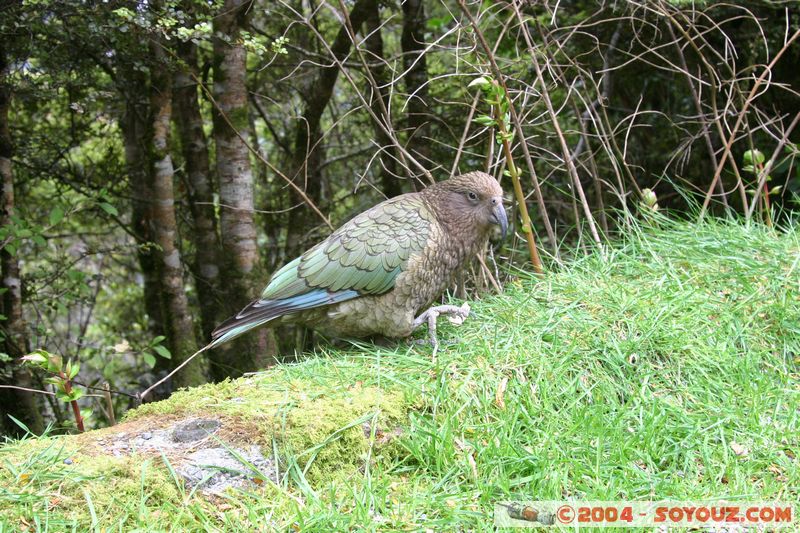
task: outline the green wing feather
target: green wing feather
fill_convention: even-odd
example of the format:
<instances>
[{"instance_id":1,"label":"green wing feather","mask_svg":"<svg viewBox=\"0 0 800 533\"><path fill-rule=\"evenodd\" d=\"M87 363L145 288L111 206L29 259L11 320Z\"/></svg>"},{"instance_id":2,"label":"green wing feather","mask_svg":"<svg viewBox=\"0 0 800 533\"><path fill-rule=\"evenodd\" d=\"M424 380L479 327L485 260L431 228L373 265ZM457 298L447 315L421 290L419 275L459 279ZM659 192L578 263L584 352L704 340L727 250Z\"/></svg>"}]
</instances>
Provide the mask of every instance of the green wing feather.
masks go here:
<instances>
[{"instance_id":1,"label":"green wing feather","mask_svg":"<svg viewBox=\"0 0 800 533\"><path fill-rule=\"evenodd\" d=\"M410 194L400 196L380 204L354 218L335 231L330 237L279 270L262 293L261 298L273 300L290 298L307 292L311 289L325 289L331 292L354 290L363 295L381 294L391 290L397 277L403 270L412 254L422 250L427 242L433 217L419 197Z\"/></svg>"}]
</instances>

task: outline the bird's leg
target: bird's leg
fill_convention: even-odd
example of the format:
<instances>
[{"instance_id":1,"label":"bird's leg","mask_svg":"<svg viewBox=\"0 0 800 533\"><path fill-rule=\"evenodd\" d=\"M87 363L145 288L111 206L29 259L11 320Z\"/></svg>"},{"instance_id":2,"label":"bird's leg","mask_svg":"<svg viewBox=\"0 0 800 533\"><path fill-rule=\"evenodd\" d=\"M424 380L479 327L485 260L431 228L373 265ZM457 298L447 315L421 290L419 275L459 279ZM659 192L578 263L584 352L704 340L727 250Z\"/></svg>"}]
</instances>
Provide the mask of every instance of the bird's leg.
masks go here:
<instances>
[{"instance_id":1,"label":"bird's leg","mask_svg":"<svg viewBox=\"0 0 800 533\"><path fill-rule=\"evenodd\" d=\"M451 315L450 320L454 323L460 324L467 318L470 312L469 304L465 302L462 306L446 305L442 305L429 308L417 317L414 321L413 326L413 330L418 329L423 323L427 323L428 327L431 345L433 346L433 355L435 359L437 353L439 344L436 333L437 323L437 318L443 314Z\"/></svg>"}]
</instances>

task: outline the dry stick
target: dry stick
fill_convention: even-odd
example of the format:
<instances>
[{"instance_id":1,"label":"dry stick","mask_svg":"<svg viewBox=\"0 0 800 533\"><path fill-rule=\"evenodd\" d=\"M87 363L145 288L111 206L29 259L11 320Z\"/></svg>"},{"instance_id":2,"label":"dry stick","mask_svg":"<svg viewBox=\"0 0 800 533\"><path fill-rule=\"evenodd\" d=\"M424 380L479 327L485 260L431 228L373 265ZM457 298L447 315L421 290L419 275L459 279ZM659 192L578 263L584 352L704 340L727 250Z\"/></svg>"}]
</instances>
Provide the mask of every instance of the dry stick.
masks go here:
<instances>
[{"instance_id":1,"label":"dry stick","mask_svg":"<svg viewBox=\"0 0 800 533\"><path fill-rule=\"evenodd\" d=\"M373 119L376 120L379 126L395 144L399 146L392 123L390 113L386 106L382 96L382 91L375 79L372 72L358 44L355 30L352 24L348 10L343 0L339 0L339 4L344 18L346 27L354 49L364 69L364 72L372 88L374 97L379 105L381 113L384 117L379 117L375 114L371 113ZM403 151L399 151L401 165L408 171L410 171ZM344 65L340 63L339 69L344 71ZM358 94L360 94L356 86L352 85ZM428 177L432 180L432 176L428 173ZM336 57L332 54L335 61Z\"/></svg>"},{"instance_id":2,"label":"dry stick","mask_svg":"<svg viewBox=\"0 0 800 533\"><path fill-rule=\"evenodd\" d=\"M245 137L234 126L226 114L221 108L208 89L194 74L190 73L190 75L201 88L207 96L214 107L227 124L236 134L252 154L266 166L286 181L300 196L303 200L323 221L331 230L335 229L329 220L306 194L304 190L292 180L266 160L259 151L255 149Z\"/></svg>"},{"instance_id":3,"label":"dry stick","mask_svg":"<svg viewBox=\"0 0 800 533\"><path fill-rule=\"evenodd\" d=\"M752 216L759 199L762 190L766 185L767 178L783 148L788 141L789 136L800 121L800 113L798 113L787 128L767 163L759 174L755 194L748 211L748 218ZM771 213L767 213L768 221ZM765 198L768 199L768 192Z\"/></svg>"},{"instance_id":4,"label":"dry stick","mask_svg":"<svg viewBox=\"0 0 800 533\"><path fill-rule=\"evenodd\" d=\"M707 72L711 86L710 92L710 102L713 115L713 121L716 127L720 139L725 139L725 132L720 118L720 114L717 102L717 94L718 90L716 80L717 76L712 65L708 62L693 38L689 34L670 13L668 9L665 9L663 14L668 18L672 25L680 31L689 44L694 50L703 66ZM744 186L744 182L735 161L731 160L731 164L736 178L736 184L744 210L746 210L748 205L747 195ZM678 11L684 19L691 27L695 27L687 17L680 11ZM735 74L732 68L728 67L735 80ZM698 37L702 38L702 32L697 31ZM739 94L738 87L734 82L734 88ZM718 54L716 55L727 65L722 57ZM715 49L709 46L712 51ZM717 165L715 162L715 170Z\"/></svg>"},{"instance_id":5,"label":"dry stick","mask_svg":"<svg viewBox=\"0 0 800 533\"><path fill-rule=\"evenodd\" d=\"M232 123L225 112L216 101L211 92L201 80L192 71L187 72L194 82L198 85L208 98L212 105L224 120L228 126L232 129L252 154L268 168L274 172L287 182L300 196L303 200L325 223L331 230L335 229L329 220L316 205L296 183L274 166L261 155L260 151L255 149L250 143ZM164 51L180 64L181 60L174 51L160 43L156 42L157 45L162 47Z\"/></svg>"},{"instance_id":6,"label":"dry stick","mask_svg":"<svg viewBox=\"0 0 800 533\"><path fill-rule=\"evenodd\" d=\"M116 425L115 413L111 396L111 391L109 382L105 382L103 386L104 391L104 395L106 403L110 425Z\"/></svg>"},{"instance_id":7,"label":"dry stick","mask_svg":"<svg viewBox=\"0 0 800 533\"><path fill-rule=\"evenodd\" d=\"M459 5L465 15L469 20L479 41L487 56L494 77L503 89L505 94L515 131L520 142L531 177L537 202L539 206L541 216L556 259L560 263L560 254L557 240L548 216L544 199L520 121L512 101L502 73L497 64L485 38L475 19L467 7L464 0L459 0ZM538 258L535 243L531 248L531 243L534 238L525 201L525 196L519 183L519 174L512 178L515 192L523 219L523 224L527 224L526 238L529 247L532 251L531 259ZM510 158L510 149L506 155ZM513 165L513 160L509 160Z\"/></svg>"},{"instance_id":8,"label":"dry stick","mask_svg":"<svg viewBox=\"0 0 800 533\"><path fill-rule=\"evenodd\" d=\"M491 271L486 264L481 252L475 255L475 256L480 264L482 269L492 285L498 294L503 292L501 287Z\"/></svg>"},{"instance_id":9,"label":"dry stick","mask_svg":"<svg viewBox=\"0 0 800 533\"><path fill-rule=\"evenodd\" d=\"M146 396L156 388L165 382L190 362L197 356L212 347L213 342L203 347L185 360L168 374L141 393L137 394L135 400L136 406L140 405Z\"/></svg>"},{"instance_id":10,"label":"dry stick","mask_svg":"<svg viewBox=\"0 0 800 533\"><path fill-rule=\"evenodd\" d=\"M464 129L459 143L451 170L451 176L456 174L461 155L469 133L474 115L481 97L481 91L475 92L475 95L469 113L465 122ZM512 18L509 17L500 32L494 46L493 53L494 54L502 41L503 38L510 25ZM488 174L493 156L494 143L492 134L489 138L489 155L486 160L487 164L485 170Z\"/></svg>"},{"instance_id":11,"label":"dry stick","mask_svg":"<svg viewBox=\"0 0 800 533\"><path fill-rule=\"evenodd\" d=\"M450 174L452 175L456 175L460 158L466 142L474 115L481 97L481 91L476 92L467 117L462 135L459 142L454 159Z\"/></svg>"},{"instance_id":12,"label":"dry stick","mask_svg":"<svg viewBox=\"0 0 800 533\"><path fill-rule=\"evenodd\" d=\"M355 81L341 62L335 55L327 42L317 30L314 26L309 26L317 38L325 48L339 69L354 89L362 104L368 113L384 132L394 143L398 150L402 165L408 170L410 170L407 160L419 168L428 179L431 184L436 183L430 171L408 152L402 144L397 139L392 129L388 127L375 113L368 104ZM348 24L348 31L352 30L352 26L349 22L349 15L345 9L344 16ZM360 51L355 40L355 36L351 34L351 38L355 48L360 56Z\"/></svg>"},{"instance_id":13,"label":"dry stick","mask_svg":"<svg viewBox=\"0 0 800 533\"><path fill-rule=\"evenodd\" d=\"M738 116L729 138L725 145L725 149L722 157L716 169L714 177L704 200L699 217L701 221L704 217L712 198L714 189L721 175L722 170L727 160L731 153L732 146L739 128L749 107L753 100L756 93L774 66L788 48L800 35L800 30L797 30L790 38L767 66L754 84Z\"/></svg>"},{"instance_id":14,"label":"dry stick","mask_svg":"<svg viewBox=\"0 0 800 533\"><path fill-rule=\"evenodd\" d=\"M611 166L617 181L617 189L616 193L625 213L629 213L625 201L624 187L622 171L640 196L641 190L627 165L620 165L621 153L613 135L613 127L607 132L604 124L612 125L606 111L606 106L604 102L608 95L605 87L601 88L594 80L592 76L576 63L572 62L572 66L580 72L583 79L591 81L600 97L592 103L587 102L580 98L586 106L586 110L580 117L592 120L602 145L608 155ZM539 26L539 31L546 45L549 46L544 33ZM564 48L556 39L555 44L562 53ZM595 108L599 107L602 111L602 118Z\"/></svg>"},{"instance_id":15,"label":"dry stick","mask_svg":"<svg viewBox=\"0 0 800 533\"><path fill-rule=\"evenodd\" d=\"M705 119L705 115L702 108L702 104L698 93L694 85L691 74L689 71L684 52L677 39L672 24L668 23L667 27L679 57L681 67L685 75L686 81L690 90L695 108L702 126L702 134L704 138L709 157L713 168L716 168L718 162L710 135L708 125ZM717 184L725 209L730 208L727 199L727 194L721 180Z\"/></svg>"},{"instance_id":16,"label":"dry stick","mask_svg":"<svg viewBox=\"0 0 800 533\"><path fill-rule=\"evenodd\" d=\"M0 389L9 389L18 390L35 393L52 396L57 395L53 392L17 386L9 385L0 385Z\"/></svg>"},{"instance_id":17,"label":"dry stick","mask_svg":"<svg viewBox=\"0 0 800 533\"><path fill-rule=\"evenodd\" d=\"M604 234L608 235L609 230L603 198L602 181L600 177L594 154L589 141L589 133L586 123L589 119L590 111L581 113L574 98L570 97L569 101L580 127L581 137L575 148L570 154L570 161L576 161L585 147L589 147L588 153L591 170L589 170L594 182L597 199L600 222ZM609 100L611 86L609 66L611 55L616 48L620 35L621 21L617 26L609 43L609 47L603 57L603 73L599 84L601 91L597 102ZM550 63L561 79L563 83L568 84L567 78L564 72L549 49L549 42L543 30L541 25L537 24L537 29L544 45L544 49ZM573 91L568 91L569 95Z\"/></svg>"},{"instance_id":18,"label":"dry stick","mask_svg":"<svg viewBox=\"0 0 800 533\"><path fill-rule=\"evenodd\" d=\"M542 90L541 94L552 123L558 138L565 164L577 190L585 215L589 224L590 231L598 247L602 246L593 216L574 163L570 156L570 151L562 131L550 97L549 91L538 60L536 52L531 41L530 34L526 23L522 16L516 3L512 2L511 5L521 26L523 37L527 46Z\"/></svg>"}]
</instances>

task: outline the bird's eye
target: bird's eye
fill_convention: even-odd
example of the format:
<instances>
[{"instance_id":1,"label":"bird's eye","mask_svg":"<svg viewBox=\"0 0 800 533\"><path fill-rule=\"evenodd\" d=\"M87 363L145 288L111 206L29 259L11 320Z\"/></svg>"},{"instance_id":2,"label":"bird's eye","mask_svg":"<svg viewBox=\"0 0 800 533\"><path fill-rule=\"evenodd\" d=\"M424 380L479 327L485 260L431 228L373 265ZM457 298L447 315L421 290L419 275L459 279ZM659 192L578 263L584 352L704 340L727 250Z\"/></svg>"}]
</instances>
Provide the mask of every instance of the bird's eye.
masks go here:
<instances>
[{"instance_id":1,"label":"bird's eye","mask_svg":"<svg viewBox=\"0 0 800 533\"><path fill-rule=\"evenodd\" d=\"M468 198L473 201L476 201L478 198L476 193L474 192L469 192L468 194Z\"/></svg>"}]
</instances>

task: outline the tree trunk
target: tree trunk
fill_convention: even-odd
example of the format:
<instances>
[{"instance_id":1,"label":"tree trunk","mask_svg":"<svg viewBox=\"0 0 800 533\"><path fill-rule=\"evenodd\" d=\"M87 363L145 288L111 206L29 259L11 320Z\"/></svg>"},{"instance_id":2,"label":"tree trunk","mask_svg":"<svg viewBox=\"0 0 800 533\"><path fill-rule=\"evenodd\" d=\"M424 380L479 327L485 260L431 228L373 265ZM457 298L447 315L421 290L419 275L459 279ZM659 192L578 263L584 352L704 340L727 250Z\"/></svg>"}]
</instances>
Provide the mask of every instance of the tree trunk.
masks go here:
<instances>
[{"instance_id":1,"label":"tree trunk","mask_svg":"<svg viewBox=\"0 0 800 533\"><path fill-rule=\"evenodd\" d=\"M210 171L208 145L203 126L203 121L198 100L197 83L190 73L197 75L197 51L194 42L178 44L178 54L185 63L188 70L181 69L175 74L174 117L181 143L185 166L190 211L193 221L192 239L195 247L193 270L198 297L204 343L210 341L211 333L221 318L222 299L220 293L220 262L221 254L213 196L214 188Z\"/></svg>"},{"instance_id":2,"label":"tree trunk","mask_svg":"<svg viewBox=\"0 0 800 533\"><path fill-rule=\"evenodd\" d=\"M149 126L149 105L146 99L140 96L148 85L147 75L132 68L122 76L127 86L141 89L129 93L120 87L125 101L125 110L120 122L123 137L126 165L130 183L132 202L132 228L137 240L137 257L143 277L143 294L149 332L153 337L165 335L160 284L156 258L152 244L154 240L152 224L152 186L149 168L148 141L150 137Z\"/></svg>"},{"instance_id":3,"label":"tree trunk","mask_svg":"<svg viewBox=\"0 0 800 533\"><path fill-rule=\"evenodd\" d=\"M183 279L183 265L178 245L179 238L174 205L174 170L170 153L170 127L172 107L172 81L169 66L166 61L164 49L159 43L151 43L152 56L150 98L152 125L151 150L153 194L153 225L155 241L158 246L159 270L168 341L172 355L172 364L177 367L198 349ZM203 357L197 357L173 377L176 387L194 386L206 382Z\"/></svg>"},{"instance_id":4,"label":"tree trunk","mask_svg":"<svg viewBox=\"0 0 800 533\"><path fill-rule=\"evenodd\" d=\"M408 151L423 163L430 158L430 143L428 139L428 131L427 116L429 111L427 106L428 96L427 84L428 78L427 74L424 37L426 22L423 0L403 0L402 6L404 17L401 38L401 46L403 53L403 65L406 72L405 79L405 86L409 99L407 106Z\"/></svg>"},{"instance_id":5,"label":"tree trunk","mask_svg":"<svg viewBox=\"0 0 800 533\"><path fill-rule=\"evenodd\" d=\"M248 137L248 104L246 84L246 52L242 44L238 42L240 26L250 6L250 0L226 0L222 9L214 21L214 97L218 108L214 113L214 130L221 211L220 219L222 248L225 261L228 313L233 315L253 299L255 286L263 284L266 280L260 275L254 216L253 176L248 149L244 140ZM222 379L266 366L273 360L276 345L272 331L260 328L215 351L210 372L215 379Z\"/></svg>"},{"instance_id":6,"label":"tree trunk","mask_svg":"<svg viewBox=\"0 0 800 533\"><path fill-rule=\"evenodd\" d=\"M21 280L18 259L4 246L0 252L0 265L2 272L2 287L5 291L2 296L2 313L4 317L0 323L2 329L3 351L14 359L26 354L28 348L22 306ZM0 204L0 226L8 226L14 209L14 182L12 166L13 145L9 130L8 117L12 91L6 80L8 69L4 46L0 42L0 179L2 179L2 204ZM19 436L23 431L7 417L12 415L26 425L35 434L43 432L43 421L34 393L13 389L0 389L0 434ZM14 361L4 361L0 358L0 382L14 386L32 388L31 375L28 369L19 365Z\"/></svg>"},{"instance_id":7,"label":"tree trunk","mask_svg":"<svg viewBox=\"0 0 800 533\"><path fill-rule=\"evenodd\" d=\"M368 52L368 60L373 78L378 86L373 88L371 106L376 116L381 117L390 125L390 117L383 117L383 108L390 109L388 81L384 57L380 15L378 4L375 2L370 4L365 23L366 35L365 45ZM388 197L393 197L402 193L401 181L397 174L396 157L393 142L379 124L374 124L376 140L382 149L379 160L381 165L380 175L383 192ZM384 106L380 105L382 99Z\"/></svg>"}]
</instances>

